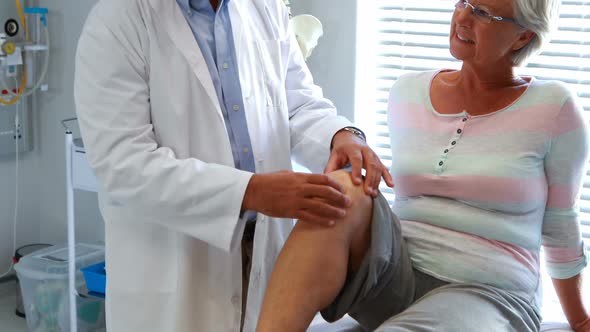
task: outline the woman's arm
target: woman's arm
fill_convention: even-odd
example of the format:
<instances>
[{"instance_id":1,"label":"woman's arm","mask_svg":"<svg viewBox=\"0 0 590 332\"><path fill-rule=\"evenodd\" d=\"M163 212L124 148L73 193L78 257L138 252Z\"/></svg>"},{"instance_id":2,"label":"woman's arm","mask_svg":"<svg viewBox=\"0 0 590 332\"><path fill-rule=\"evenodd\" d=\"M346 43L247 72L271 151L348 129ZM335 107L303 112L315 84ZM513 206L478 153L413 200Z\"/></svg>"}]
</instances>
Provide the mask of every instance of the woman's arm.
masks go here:
<instances>
[{"instance_id":1,"label":"woman's arm","mask_svg":"<svg viewBox=\"0 0 590 332\"><path fill-rule=\"evenodd\" d=\"M580 215L578 201L587 167L590 148L590 137L586 121L583 114L583 110L575 95L565 91L566 97L558 114L552 122L550 147L545 158L545 170L548 186L548 195L543 224L543 244L547 269L548 274L553 278L553 283L562 306L570 325L577 331L590 332L590 325L588 312L584 307L582 296L582 279L581 274L589 259L585 254L580 222Z\"/></svg>"},{"instance_id":2,"label":"woman's arm","mask_svg":"<svg viewBox=\"0 0 590 332\"><path fill-rule=\"evenodd\" d=\"M583 300L582 292L583 284L583 275L581 273L569 279L553 279L553 284L560 301L561 305L571 327L577 332L585 331L586 332L590 331L590 315L584 305Z\"/></svg>"}]
</instances>

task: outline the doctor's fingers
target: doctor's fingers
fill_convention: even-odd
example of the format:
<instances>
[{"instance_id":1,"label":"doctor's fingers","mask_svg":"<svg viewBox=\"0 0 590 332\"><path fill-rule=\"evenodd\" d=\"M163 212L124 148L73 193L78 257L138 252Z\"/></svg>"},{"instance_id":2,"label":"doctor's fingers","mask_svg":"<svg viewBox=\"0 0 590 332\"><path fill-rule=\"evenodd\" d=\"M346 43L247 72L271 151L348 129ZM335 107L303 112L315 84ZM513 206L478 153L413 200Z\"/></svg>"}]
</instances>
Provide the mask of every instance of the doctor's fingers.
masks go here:
<instances>
[{"instance_id":1,"label":"doctor's fingers","mask_svg":"<svg viewBox=\"0 0 590 332\"><path fill-rule=\"evenodd\" d=\"M296 217L297 221L301 221L306 222L317 224L321 226L327 227L331 227L335 226L336 222L334 219L330 218L326 218L318 216L305 210L303 210L298 213L298 217Z\"/></svg>"},{"instance_id":2,"label":"doctor's fingers","mask_svg":"<svg viewBox=\"0 0 590 332\"><path fill-rule=\"evenodd\" d=\"M320 199L307 199L302 202L296 214L297 219L304 220L311 222L319 223L329 225L333 225L336 221L341 219L346 216L346 210L342 208L337 208Z\"/></svg>"},{"instance_id":3,"label":"doctor's fingers","mask_svg":"<svg viewBox=\"0 0 590 332\"><path fill-rule=\"evenodd\" d=\"M381 162L378 157L373 151L369 149L365 149L363 152L363 165L366 171L365 179L364 184L365 193L371 196L376 197L378 193L379 184L384 170L384 166Z\"/></svg>"},{"instance_id":4,"label":"doctor's fingers","mask_svg":"<svg viewBox=\"0 0 590 332\"><path fill-rule=\"evenodd\" d=\"M325 174L329 174L330 173L338 170L345 166L348 161L348 158L344 155L343 155L336 153L331 153L330 156L323 173Z\"/></svg>"},{"instance_id":5,"label":"doctor's fingers","mask_svg":"<svg viewBox=\"0 0 590 332\"><path fill-rule=\"evenodd\" d=\"M329 186L335 189L340 192L343 192L343 188L342 185L335 180L329 176L325 174L306 174L306 181L311 184L318 185Z\"/></svg>"},{"instance_id":6,"label":"doctor's fingers","mask_svg":"<svg viewBox=\"0 0 590 332\"><path fill-rule=\"evenodd\" d=\"M351 206L352 202L351 198L347 195L331 187L323 185L315 185L311 184L302 189L302 193L305 198L318 198L331 205L338 208L346 208Z\"/></svg>"}]
</instances>

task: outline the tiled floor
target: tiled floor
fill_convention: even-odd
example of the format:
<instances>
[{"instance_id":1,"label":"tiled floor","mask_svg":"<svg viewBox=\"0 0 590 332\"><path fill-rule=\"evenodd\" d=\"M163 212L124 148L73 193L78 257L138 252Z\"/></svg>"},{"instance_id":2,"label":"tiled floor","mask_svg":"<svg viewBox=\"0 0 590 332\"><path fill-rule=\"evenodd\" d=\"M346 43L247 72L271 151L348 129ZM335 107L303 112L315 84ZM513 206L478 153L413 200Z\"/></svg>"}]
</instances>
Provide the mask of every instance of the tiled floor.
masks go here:
<instances>
[{"instance_id":1,"label":"tiled floor","mask_svg":"<svg viewBox=\"0 0 590 332\"><path fill-rule=\"evenodd\" d=\"M0 330L3 332L27 332L26 320L15 315L16 298L15 291L15 281L4 283L5 284L0 284Z\"/></svg>"}]
</instances>

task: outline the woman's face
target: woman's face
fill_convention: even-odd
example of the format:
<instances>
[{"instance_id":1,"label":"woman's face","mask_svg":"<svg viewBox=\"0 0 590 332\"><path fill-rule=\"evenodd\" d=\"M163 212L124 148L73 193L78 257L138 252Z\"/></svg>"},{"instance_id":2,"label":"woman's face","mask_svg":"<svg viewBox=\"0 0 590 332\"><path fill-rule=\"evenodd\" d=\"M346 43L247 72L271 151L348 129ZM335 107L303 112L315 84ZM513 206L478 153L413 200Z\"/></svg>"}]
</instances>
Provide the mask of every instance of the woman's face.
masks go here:
<instances>
[{"instance_id":1,"label":"woman's face","mask_svg":"<svg viewBox=\"0 0 590 332\"><path fill-rule=\"evenodd\" d=\"M456 8L451 21L450 42L450 52L456 58L466 63L472 63L479 66L492 66L499 63L510 63L513 52L525 46L530 38L526 38L523 29L513 22L500 22L492 19L489 23L473 14L472 6L466 5L464 9ZM500 16L513 19L513 0L473 0L468 3L494 16Z\"/></svg>"}]
</instances>

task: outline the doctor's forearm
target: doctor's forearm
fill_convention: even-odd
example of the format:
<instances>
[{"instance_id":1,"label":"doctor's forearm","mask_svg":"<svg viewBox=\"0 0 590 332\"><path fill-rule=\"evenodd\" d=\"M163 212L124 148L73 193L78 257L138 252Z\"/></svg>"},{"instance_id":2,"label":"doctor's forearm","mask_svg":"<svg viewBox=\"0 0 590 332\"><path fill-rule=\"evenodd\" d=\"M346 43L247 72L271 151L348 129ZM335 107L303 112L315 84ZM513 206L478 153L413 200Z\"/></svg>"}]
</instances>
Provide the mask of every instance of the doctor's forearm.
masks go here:
<instances>
[{"instance_id":1,"label":"doctor's forearm","mask_svg":"<svg viewBox=\"0 0 590 332\"><path fill-rule=\"evenodd\" d=\"M580 327L582 324L589 325L590 317L586 308L584 305L582 295L582 284L583 278L581 273L569 279L553 279L553 284L554 286L564 312L572 328Z\"/></svg>"}]
</instances>

